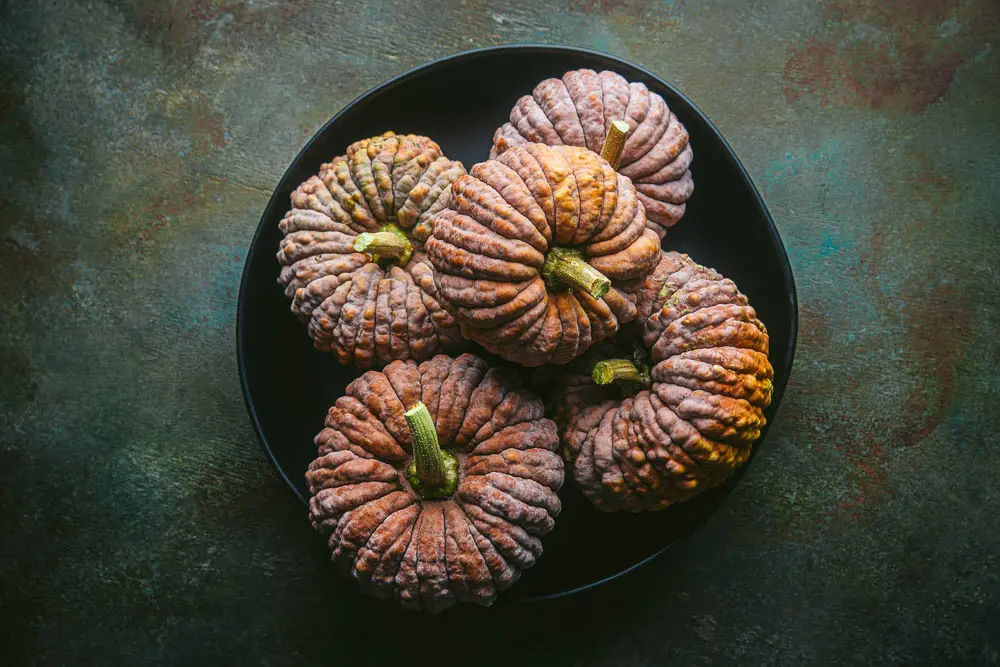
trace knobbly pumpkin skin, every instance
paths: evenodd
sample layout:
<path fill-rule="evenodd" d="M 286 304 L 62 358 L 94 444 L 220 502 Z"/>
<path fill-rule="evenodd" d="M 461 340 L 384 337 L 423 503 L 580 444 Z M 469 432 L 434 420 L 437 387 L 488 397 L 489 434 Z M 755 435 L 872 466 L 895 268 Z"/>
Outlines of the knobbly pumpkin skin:
<path fill-rule="evenodd" d="M 769 405 L 773 389 L 766 328 L 735 284 L 711 269 L 696 264 L 686 255 L 667 251 L 657 268 L 638 288 L 639 317 L 628 332 L 576 363 L 540 379 L 552 390 L 552 414 L 560 429 L 562 452 L 577 485 L 599 510 L 636 512 L 659 509 L 690 498 L 725 481 L 747 458 L 766 421 L 762 411 Z M 605 361 L 616 358 L 633 362 L 632 370 L 601 386 L 594 381 L 617 362 Z"/>
<path fill-rule="evenodd" d="M 466 172 L 462 164 L 443 156 L 437 144 L 423 136 L 386 134 L 356 142 L 291 193 L 292 206 L 279 225 L 284 234 L 277 257 L 282 267 L 278 281 L 292 302 L 291 311 L 308 326 L 308 332 L 318 349 L 333 352 L 341 363 L 353 363 L 364 369 L 398 359 L 424 360 L 445 349 L 452 349 L 461 342 L 460 332 L 449 306 L 440 299 L 433 278 L 434 271 L 422 250 L 432 217 L 448 203 L 451 182 Z M 399 257 L 380 256 L 378 250 L 360 251 L 376 235 L 384 237 L 389 231 L 410 248 Z"/>
<path fill-rule="evenodd" d="M 433 234 L 426 244 L 426 253 L 436 270 L 435 279 L 440 295 L 453 305 L 463 334 L 497 355 L 526 366 L 566 363 L 618 330 L 637 315 L 633 296 L 620 288 L 648 274 L 655 268 L 660 252 L 659 238 L 645 227 L 646 218 L 630 180 L 614 171 L 605 159 L 590 151 L 579 147 L 530 144 L 509 149 L 496 159 L 480 163 L 454 182 L 450 202 L 433 220 Z M 595 289 L 559 273 L 564 261 L 607 280 Z"/>
<path fill-rule="evenodd" d="M 490 156 L 495 157 L 510 148 L 532 142 L 554 145 L 575 145 L 599 152 L 614 119 L 627 120 L 630 129 L 618 169 L 635 183 L 638 198 L 644 206 L 648 225 L 662 238 L 668 229 L 681 219 L 694 188 L 690 170 L 693 154 L 686 128 L 669 109 L 662 97 L 641 83 L 629 82 L 616 72 L 581 69 L 568 72 L 560 78 L 546 79 L 537 85 L 532 94 L 521 97 L 510 112 L 510 121 L 496 130 Z"/>
<path fill-rule="evenodd" d="M 489 606 L 499 590 L 509 587 L 542 553 L 541 537 L 550 531 L 561 508 L 557 494 L 564 476 L 555 423 L 543 417 L 542 400 L 523 389 L 512 371 L 490 367 L 480 358 L 465 353 L 454 359 L 441 354 L 418 365 L 412 361 L 392 361 L 382 372 L 368 371 L 351 383 L 327 414 L 326 426 L 315 439 L 319 455 L 309 466 L 306 479 L 310 493 L 310 519 L 315 529 L 327 537 L 334 563 L 372 595 L 397 600 L 405 608 L 438 612 L 463 600 Z M 411 429 L 411 415 L 420 412 L 424 405 L 425 429 L 434 432 L 448 470 L 439 487 L 422 483 L 419 451 L 426 451 L 427 441 L 420 428 Z"/>

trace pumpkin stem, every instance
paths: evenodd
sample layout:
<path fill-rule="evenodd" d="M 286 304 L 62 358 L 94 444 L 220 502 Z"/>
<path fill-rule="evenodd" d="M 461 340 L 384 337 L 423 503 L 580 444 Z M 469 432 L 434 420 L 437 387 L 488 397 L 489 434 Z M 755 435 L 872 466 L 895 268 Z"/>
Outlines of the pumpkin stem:
<path fill-rule="evenodd" d="M 456 489 L 458 480 L 457 461 L 453 455 L 441 449 L 433 420 L 428 410 L 422 402 L 418 402 L 414 407 L 403 413 L 411 434 L 413 459 L 406 471 L 406 478 L 424 499 L 443 498 L 450 497 Z"/>
<path fill-rule="evenodd" d="M 628 122 L 624 120 L 613 120 L 603 144 L 600 154 L 603 158 L 609 162 L 613 169 L 618 169 L 626 139 L 630 129 Z"/>
<path fill-rule="evenodd" d="M 638 367 L 633 361 L 626 359 L 613 359 L 601 361 L 595 364 L 592 373 L 592 378 L 597 385 L 607 385 L 616 382 L 623 382 L 627 381 L 648 384 L 649 380 L 648 373 Z"/>
<path fill-rule="evenodd" d="M 552 247 L 547 254 L 541 270 L 541 274 L 546 283 L 551 289 L 560 285 L 567 285 L 585 292 L 595 299 L 599 299 L 607 293 L 611 286 L 610 280 L 584 260 L 582 253 L 578 249 L 561 247 Z"/>
<path fill-rule="evenodd" d="M 355 251 L 370 254 L 373 261 L 380 263 L 394 263 L 404 267 L 412 255 L 413 251 L 412 245 L 403 230 L 393 223 L 382 226 L 376 233 L 366 232 L 357 235 L 353 246 Z"/>

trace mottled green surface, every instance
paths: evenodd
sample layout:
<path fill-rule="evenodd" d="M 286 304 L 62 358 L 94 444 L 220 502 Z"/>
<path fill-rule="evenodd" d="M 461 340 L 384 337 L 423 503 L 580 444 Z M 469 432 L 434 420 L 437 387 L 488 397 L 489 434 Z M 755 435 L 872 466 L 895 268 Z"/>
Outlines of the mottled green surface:
<path fill-rule="evenodd" d="M 482 2 L 353 2 L 162 0 L 136 2 L 8 0 L 0 23 L 0 664 L 374 664 L 419 654 L 421 631 L 434 638 L 438 664 L 546 660 L 553 665 L 996 664 L 1000 661 L 1000 375 L 1000 231 L 1000 5 L 994 0 L 553 1 L 540 10 L 524 0 L 495 9 Z M 350 595 L 254 438 L 239 391 L 234 354 L 235 300 L 246 248 L 273 185 L 309 136 L 335 111 L 371 85 L 435 57 L 473 47 L 520 41 L 566 43 L 602 49 L 638 62 L 676 83 L 719 125 L 757 182 L 788 246 L 799 287 L 801 326 L 798 357 L 778 419 L 751 471 L 709 525 L 651 566 L 593 594 L 558 604 L 428 618 L 397 613 Z"/>

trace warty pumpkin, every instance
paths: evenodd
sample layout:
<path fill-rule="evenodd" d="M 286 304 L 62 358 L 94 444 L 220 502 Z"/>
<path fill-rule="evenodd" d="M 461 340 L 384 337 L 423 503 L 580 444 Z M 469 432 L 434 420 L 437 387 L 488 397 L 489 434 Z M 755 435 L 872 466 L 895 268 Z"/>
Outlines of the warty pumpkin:
<path fill-rule="evenodd" d="M 638 286 L 639 319 L 617 339 L 593 350 L 576 364 L 537 377 L 552 395 L 552 415 L 559 426 L 563 454 L 577 486 L 595 506 L 604 511 L 628 510 L 633 512 L 662 509 L 724 482 L 747 458 L 766 421 L 763 412 L 771 400 L 773 370 L 768 358 L 768 338 L 765 326 L 733 282 L 677 252 L 666 252 L 656 270 Z"/>
<path fill-rule="evenodd" d="M 450 202 L 433 220 L 433 231 L 425 250 L 436 271 L 435 279 L 440 295 L 453 305 L 463 334 L 504 358 L 526 366 L 567 363 L 636 317 L 634 298 L 619 288 L 652 272 L 661 253 L 658 236 L 645 228 L 645 215 L 629 179 L 615 172 L 607 161 L 591 151 L 579 147 L 529 144 L 509 149 L 496 159 L 480 163 L 454 182 Z"/>
<path fill-rule="evenodd" d="M 485 361 L 468 353 L 454 359 L 441 354 L 418 365 L 412 361 L 392 361 L 382 372 L 368 371 L 351 383 L 327 414 L 326 426 L 315 439 L 319 456 L 310 464 L 306 478 L 311 497 L 309 517 L 315 529 L 328 537 L 333 561 L 369 593 L 398 600 L 406 608 L 437 612 L 465 600 L 489 606 L 499 590 L 509 587 L 542 553 L 541 537 L 550 531 L 561 508 L 557 494 L 564 476 L 555 423 L 543 417 L 542 400 L 522 388 L 515 374 L 506 369 L 488 367 Z"/>
<path fill-rule="evenodd" d="M 438 145 L 427 137 L 389 133 L 352 143 L 343 156 L 336 157 L 291 193 L 292 206 L 279 225 L 284 235 L 277 257 L 282 267 L 278 281 L 292 301 L 291 309 L 306 325 L 317 349 L 333 352 L 341 363 L 353 363 L 364 369 L 398 359 L 424 360 L 443 350 L 453 348 L 461 342 L 460 332 L 448 305 L 440 299 L 433 278 L 434 271 L 422 251 L 432 217 L 448 203 L 451 182 L 466 172 L 462 164 L 443 156 Z"/>
<path fill-rule="evenodd" d="M 617 121 L 627 123 L 627 133 L 617 169 L 635 183 L 638 198 L 644 206 L 648 225 L 661 237 L 681 219 L 694 189 L 694 183 L 690 171 L 693 155 L 688 132 L 660 95 L 651 91 L 642 83 L 630 82 L 615 72 L 581 69 L 568 72 L 560 78 L 549 78 L 538 84 L 531 95 L 522 96 L 511 111 L 509 121 L 496 130 L 490 157 L 500 155 L 509 148 L 535 142 L 551 145 L 574 145 L 601 152 Z"/>

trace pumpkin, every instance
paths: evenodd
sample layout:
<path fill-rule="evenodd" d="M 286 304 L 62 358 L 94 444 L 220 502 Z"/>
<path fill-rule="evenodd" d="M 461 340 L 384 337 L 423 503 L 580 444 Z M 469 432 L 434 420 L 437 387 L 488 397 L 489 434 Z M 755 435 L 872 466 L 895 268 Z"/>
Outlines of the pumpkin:
<path fill-rule="evenodd" d="M 319 456 L 309 465 L 306 480 L 311 495 L 309 515 L 314 529 L 327 536 L 333 562 L 371 594 L 396 599 L 403 607 L 437 612 L 464 600 L 489 606 L 499 590 L 509 587 L 542 553 L 541 537 L 551 531 L 561 508 L 557 494 L 564 476 L 555 423 L 543 417 L 542 401 L 522 388 L 515 375 L 507 369 L 489 368 L 481 358 L 465 353 L 455 359 L 441 354 L 418 365 L 413 360 L 391 362 L 381 372 L 368 371 L 352 382 L 328 413 L 325 427 L 315 439 Z"/>
<path fill-rule="evenodd" d="M 571 468 L 574 481 L 586 497 L 600 510 L 654 511 L 689 498 L 726 480 L 747 458 L 765 423 L 763 412 L 771 400 L 773 372 L 768 356 L 768 337 L 765 326 L 732 281 L 678 253 L 667 252 L 655 271 L 638 288 L 639 316 L 632 329 L 573 365 L 539 378 L 551 387 L 553 417 L 559 425 L 563 456 Z"/>
<path fill-rule="evenodd" d="M 291 311 L 305 323 L 317 349 L 333 352 L 341 363 L 353 363 L 364 369 L 398 359 L 426 360 L 441 350 L 455 347 L 462 338 L 449 306 L 440 299 L 433 278 L 434 271 L 422 251 L 432 217 L 448 203 L 450 183 L 466 172 L 462 164 L 443 156 L 438 145 L 424 136 L 386 134 L 356 142 L 302 184 L 291 195 L 292 206 L 279 225 L 284 235 L 277 257 L 282 268 L 278 280 L 291 300 Z"/>
<path fill-rule="evenodd" d="M 549 78 L 538 84 L 532 94 L 521 97 L 511 111 L 509 121 L 495 131 L 490 157 L 495 157 L 510 148 L 534 142 L 556 145 L 575 145 L 601 153 L 606 137 L 613 133 L 615 121 L 627 123 L 627 128 L 622 128 L 628 135 L 620 152 L 620 164 L 615 167 L 635 184 L 638 198 L 644 206 L 648 225 L 662 238 L 668 228 L 678 222 L 685 212 L 686 202 L 693 193 L 694 185 L 689 167 L 693 158 L 688 132 L 659 95 L 638 82 L 629 82 L 616 72 L 581 69 L 568 72 L 560 78 Z"/>
<path fill-rule="evenodd" d="M 577 147 L 530 144 L 507 150 L 496 159 L 480 163 L 454 182 L 450 202 L 434 219 L 432 235 L 424 248 L 434 268 L 439 294 L 453 306 L 463 334 L 499 356 L 526 366 L 566 363 L 596 343 L 612 335 L 637 315 L 633 297 L 619 288 L 646 275 L 655 268 L 660 252 L 659 238 L 645 227 L 645 215 L 629 179 L 615 172 L 607 161 L 591 151 Z"/>

